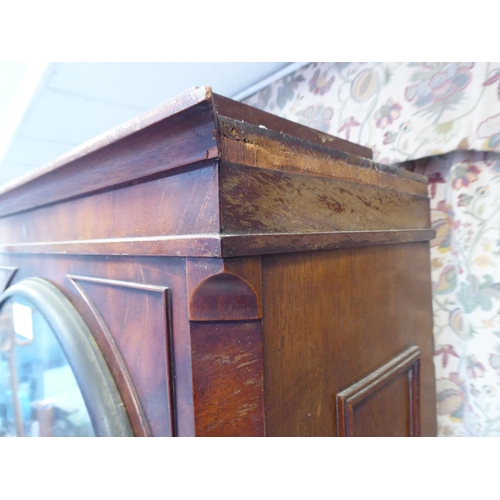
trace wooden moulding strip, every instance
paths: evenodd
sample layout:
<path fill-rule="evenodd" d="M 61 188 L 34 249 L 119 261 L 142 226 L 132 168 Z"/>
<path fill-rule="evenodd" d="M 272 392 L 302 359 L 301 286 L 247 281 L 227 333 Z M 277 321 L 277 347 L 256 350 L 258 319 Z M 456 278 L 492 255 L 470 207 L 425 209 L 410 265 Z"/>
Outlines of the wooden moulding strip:
<path fill-rule="evenodd" d="M 29 173 L 10 182 L 0 188 L 0 196 L 9 191 L 23 185 L 65 165 L 121 140 L 127 138 L 131 135 L 198 104 L 201 102 L 210 100 L 212 95 L 211 87 L 201 87 L 199 88 L 191 88 L 178 96 L 165 102 L 134 118 L 102 134 L 84 143 L 58 158 L 33 172 Z"/>
<path fill-rule="evenodd" d="M 369 159 L 373 158 L 373 153 L 371 149 L 325 133 L 283 118 L 237 101 L 232 100 L 214 93 L 213 97 L 215 108 L 220 120 L 229 119 L 246 123 L 260 128 L 265 130 L 269 129 L 278 133 L 298 137 L 306 141 Z"/>
<path fill-rule="evenodd" d="M 422 241 L 429 241 L 435 237 L 435 231 L 431 229 L 415 229 L 411 230 L 363 231 L 325 233 L 281 234 L 263 234 L 226 236 L 222 238 L 222 257 L 233 257 L 307 251 L 354 247 L 374 246 L 390 244 L 407 243 Z"/>
<path fill-rule="evenodd" d="M 186 235 L 162 237 L 90 240 L 30 243 L 26 244 L 18 243 L 0 246 L 0 253 L 109 255 L 121 255 L 222 258 L 331 249 L 429 241 L 435 237 L 435 231 L 431 229 L 359 231 L 309 233 L 225 235 Z"/>
<path fill-rule="evenodd" d="M 159 176 L 163 176 L 176 169 L 218 158 L 219 150 L 215 136 L 215 123 L 211 106 L 209 101 L 201 101 L 179 113 L 160 119 L 140 121 L 138 127 L 126 124 L 116 132 L 112 131 L 103 138 L 97 140 L 36 171 L 13 181 L 0 189 L 0 217 L 103 191 L 117 188 Z"/>
<path fill-rule="evenodd" d="M 377 163 L 369 159 L 325 146 L 311 143 L 295 137 L 224 117 L 219 117 L 221 156 L 224 162 L 237 163 L 276 170 L 305 171 L 310 174 L 337 177 L 353 178 L 359 181 L 397 189 L 427 196 L 427 177 L 400 168 Z"/>
<path fill-rule="evenodd" d="M 412 437 L 420 436 L 420 402 L 419 393 L 420 389 L 419 372 L 419 364 L 421 356 L 420 348 L 416 346 L 411 346 L 389 362 L 359 381 L 337 394 L 336 398 L 337 420 L 337 436 L 354 436 L 354 418 L 356 405 L 374 395 L 377 391 L 403 373 L 407 371 L 408 377 L 409 407 L 409 430 Z"/>
<path fill-rule="evenodd" d="M 36 242 L 30 243 L 14 243 L 0 246 L 0 253 L 62 254 L 112 255 L 161 256 L 186 257 L 191 256 L 214 257 L 220 256 L 220 237 L 216 235 L 176 235 L 160 237 L 139 237 L 108 239 Z"/>
<path fill-rule="evenodd" d="M 427 183 L 406 177 L 402 173 L 400 177 L 390 170 L 382 170 L 383 165 L 359 159 L 359 163 L 366 163 L 364 168 L 346 160 L 341 153 L 332 154 L 330 158 L 321 157 L 304 151 L 290 151 L 274 150 L 257 143 L 248 143 L 221 137 L 222 158 L 227 162 L 241 165 L 257 167 L 265 169 L 301 173 L 316 176 L 328 177 L 377 186 L 387 187 L 427 197 Z M 400 169 L 401 172 L 407 172 Z"/>

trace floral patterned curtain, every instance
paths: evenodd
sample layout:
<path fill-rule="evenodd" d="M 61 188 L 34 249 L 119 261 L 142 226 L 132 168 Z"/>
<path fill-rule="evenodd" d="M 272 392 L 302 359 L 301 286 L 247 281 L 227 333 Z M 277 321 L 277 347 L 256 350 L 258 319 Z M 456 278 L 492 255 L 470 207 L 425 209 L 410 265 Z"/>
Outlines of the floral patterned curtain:
<path fill-rule="evenodd" d="M 372 148 L 376 162 L 399 164 L 428 176 L 433 226 L 438 234 L 431 244 L 434 322 L 435 360 L 437 384 L 438 429 L 441 436 L 500 436 L 500 63 L 314 63 L 276 82 L 244 102 L 292 120 Z"/>

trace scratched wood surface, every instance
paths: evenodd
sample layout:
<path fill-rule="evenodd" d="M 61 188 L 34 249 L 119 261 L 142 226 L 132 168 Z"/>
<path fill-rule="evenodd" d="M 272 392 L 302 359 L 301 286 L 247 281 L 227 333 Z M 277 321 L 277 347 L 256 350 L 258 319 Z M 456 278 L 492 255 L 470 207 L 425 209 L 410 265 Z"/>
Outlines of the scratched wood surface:
<path fill-rule="evenodd" d="M 267 149 L 273 149 L 272 142 L 278 140 L 282 152 L 305 153 L 312 158 L 341 159 L 346 164 L 353 164 L 364 170 L 383 171 L 380 182 L 385 183 L 384 178 L 400 177 L 402 184 L 407 177 L 424 184 L 424 179 L 417 175 L 398 169 L 381 165 L 360 157 L 371 157 L 371 151 L 365 148 L 249 107 L 241 103 L 229 102 L 224 98 L 214 95 L 208 86 L 188 91 L 168 102 L 72 151 L 35 172 L 15 180 L 0 188 L 0 217 L 21 211 L 84 195 L 137 183 L 207 159 L 220 159 L 232 149 L 226 140 L 226 150 L 222 149 L 222 138 L 229 139 L 237 146 L 243 140 L 260 148 L 267 143 Z M 272 162 L 262 162 L 261 168 L 269 167 Z"/>
<path fill-rule="evenodd" d="M 221 163 L 220 170 L 221 222 L 224 233 L 230 234 L 261 233 L 294 233 L 407 229 L 420 229 L 429 227 L 430 218 L 427 197 L 388 189 L 330 178 L 278 171 Z"/>
<path fill-rule="evenodd" d="M 310 175 L 304 171 L 282 171 L 209 161 L 158 179 L 62 202 L 0 218 L 0 229 L 4 236 L 0 244 L 0 252 L 150 255 L 201 257 L 228 257 L 292 251 L 299 249 L 308 250 L 427 240 L 434 236 L 429 231 L 430 215 L 427 197 L 388 186 L 377 186 L 371 182 L 361 183 L 330 176 Z"/>
<path fill-rule="evenodd" d="M 196 436 L 265 436 L 264 401 L 262 358 L 262 334 L 260 320 L 239 322 L 191 322 L 193 373 L 193 396 L 195 408 Z"/>
<path fill-rule="evenodd" d="M 188 301 L 188 313 L 190 321 L 193 371 L 193 392 L 196 436 L 265 436 L 263 355 L 261 319 L 262 315 L 261 260 L 259 256 L 235 259 L 187 259 L 186 270 Z"/>
<path fill-rule="evenodd" d="M 225 117 L 219 117 L 219 127 L 221 158 L 227 162 L 275 170 L 283 170 L 291 172 L 305 172 L 311 175 L 318 175 L 377 185 L 386 185 L 398 189 L 425 195 L 426 180 L 422 176 L 402 169 L 377 163 L 361 157 L 327 147 L 323 145 L 312 144 L 293 135 L 285 135 L 272 130 L 263 129 L 249 124 Z"/>
<path fill-rule="evenodd" d="M 386 244 L 401 241 L 418 241 L 427 236 L 415 230 L 428 228 L 429 222 L 425 179 L 410 172 L 374 163 L 366 149 L 213 94 L 209 88 L 190 91 L 150 112 L 108 133 L 34 173 L 0 189 L 0 252 L 145 255 L 200 257 L 228 257 L 250 255 L 295 249 L 293 239 L 280 237 L 285 234 L 319 233 L 301 241 L 300 248 L 305 250 L 367 244 L 376 241 Z M 406 234 L 352 236 L 352 232 L 386 230 L 409 230 Z M 249 235 L 248 242 L 240 240 L 243 235 Z"/>
<path fill-rule="evenodd" d="M 326 146 L 331 149 L 344 152 L 361 157 L 372 159 L 372 150 L 363 146 L 342 139 L 285 119 L 239 102 L 232 100 L 217 94 L 213 94 L 213 99 L 217 114 L 221 117 L 230 117 L 234 120 L 263 129 L 273 130 L 285 135 L 300 137 L 305 141 L 318 145 Z"/>
<path fill-rule="evenodd" d="M 435 410 L 431 331 L 429 241 L 432 237 L 425 177 L 372 162 L 370 150 L 214 95 L 209 88 L 194 89 L 79 148 L 39 170 L 0 189 L 0 286 L 6 287 L 27 277 L 40 276 L 57 285 L 76 307 L 94 335 L 114 375 L 136 436 L 282 435 L 336 435 L 335 395 L 387 365 L 412 344 L 420 347 L 422 434 L 435 434 Z M 357 434 L 394 429 L 407 434 L 408 388 L 399 378 L 387 384 L 354 413 Z M 386 401 L 397 397 L 398 424 Z"/>

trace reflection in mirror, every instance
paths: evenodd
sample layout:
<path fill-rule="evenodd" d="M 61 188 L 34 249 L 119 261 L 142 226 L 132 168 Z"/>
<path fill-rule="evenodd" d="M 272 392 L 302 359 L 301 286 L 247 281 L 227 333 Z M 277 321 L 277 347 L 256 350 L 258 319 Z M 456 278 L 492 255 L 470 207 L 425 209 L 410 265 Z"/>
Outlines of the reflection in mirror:
<path fill-rule="evenodd" d="M 26 299 L 17 296 L 4 301 L 0 310 L 0 436 L 93 436 L 94 434 L 87 409 L 73 372 L 55 334 L 41 313 Z"/>

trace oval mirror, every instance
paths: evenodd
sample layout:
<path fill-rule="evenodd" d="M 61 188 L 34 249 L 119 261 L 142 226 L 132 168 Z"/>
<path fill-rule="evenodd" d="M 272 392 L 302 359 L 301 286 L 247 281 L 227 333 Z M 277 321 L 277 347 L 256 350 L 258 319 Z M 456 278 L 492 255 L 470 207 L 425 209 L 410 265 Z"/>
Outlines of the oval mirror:
<path fill-rule="evenodd" d="M 121 398 L 104 359 L 91 333 L 74 307 L 58 288 L 46 281 L 38 278 L 29 278 L 11 286 L 0 297 L 0 436 L 129 436 L 133 435 Z"/>

